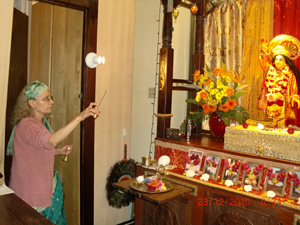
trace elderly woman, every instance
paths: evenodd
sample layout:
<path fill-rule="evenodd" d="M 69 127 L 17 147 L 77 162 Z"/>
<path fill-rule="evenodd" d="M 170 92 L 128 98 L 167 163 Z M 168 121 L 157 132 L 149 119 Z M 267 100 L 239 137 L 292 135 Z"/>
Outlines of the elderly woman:
<path fill-rule="evenodd" d="M 266 111 L 268 118 L 273 118 L 273 125 L 286 126 L 286 119 L 296 119 L 295 110 L 300 107 L 300 98 L 298 94 L 300 82 L 300 78 L 299 71 L 292 60 L 297 58 L 299 56 L 300 42 L 295 38 L 288 35 L 280 35 L 273 38 L 269 44 L 262 38 L 262 51 L 260 57 L 260 61 L 262 68 L 266 74 L 266 76 L 262 86 L 262 91 L 258 103 L 258 108 Z"/>
<path fill-rule="evenodd" d="M 54 172 L 54 155 L 67 155 L 71 153 L 72 149 L 72 145 L 67 145 L 61 148 L 56 148 L 57 145 L 67 137 L 80 122 L 91 116 L 99 116 L 99 111 L 95 108 L 96 104 L 92 103 L 83 111 L 65 126 L 55 132 L 53 132 L 44 115 L 51 113 L 53 102 L 49 88 L 45 84 L 38 81 L 34 81 L 26 86 L 20 94 L 14 109 L 11 121 L 14 127 L 8 144 L 7 155 L 13 155 L 10 180 L 9 185 L 14 192 L 18 196 L 45 216 L 55 224 L 66 224 L 63 203 L 63 195 L 61 182 L 57 172 Z"/>

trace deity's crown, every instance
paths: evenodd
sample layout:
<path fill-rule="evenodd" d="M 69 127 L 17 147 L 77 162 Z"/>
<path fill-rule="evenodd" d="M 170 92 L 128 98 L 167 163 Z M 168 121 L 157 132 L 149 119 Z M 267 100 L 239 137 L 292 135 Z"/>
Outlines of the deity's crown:
<path fill-rule="evenodd" d="M 280 45 L 276 46 L 274 49 L 273 47 L 272 54 L 273 57 L 277 55 L 284 55 L 288 57 L 289 58 L 291 57 L 291 53 L 282 46 Z"/>
<path fill-rule="evenodd" d="M 277 55 L 280 54 L 284 55 L 293 60 L 299 57 L 300 55 L 300 44 L 299 40 L 292 36 L 283 34 L 275 37 L 270 41 L 269 47 L 271 51 L 272 54 L 271 55 L 272 58 Z"/>

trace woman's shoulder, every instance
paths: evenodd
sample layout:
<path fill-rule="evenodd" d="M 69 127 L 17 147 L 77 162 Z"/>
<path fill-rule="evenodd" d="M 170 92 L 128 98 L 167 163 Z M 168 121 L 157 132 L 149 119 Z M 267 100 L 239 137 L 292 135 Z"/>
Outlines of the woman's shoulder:
<path fill-rule="evenodd" d="M 38 122 L 36 119 L 30 116 L 26 117 L 25 117 L 21 119 L 19 123 L 34 122 Z"/>
<path fill-rule="evenodd" d="M 37 124 L 39 123 L 35 118 L 31 117 L 27 117 L 23 118 L 19 121 L 18 126 L 26 126 L 26 127 L 30 125 L 31 124 Z"/>

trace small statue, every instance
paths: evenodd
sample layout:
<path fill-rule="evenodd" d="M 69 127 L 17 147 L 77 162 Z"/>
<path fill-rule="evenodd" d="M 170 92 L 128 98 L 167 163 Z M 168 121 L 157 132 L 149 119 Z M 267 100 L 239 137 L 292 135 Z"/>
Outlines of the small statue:
<path fill-rule="evenodd" d="M 266 74 L 265 79 L 262 85 L 262 91 L 258 101 L 258 108 L 266 111 L 267 117 L 273 119 L 273 127 L 285 127 L 286 119 L 294 119 L 296 118 L 294 110 L 300 107 L 300 97 L 298 93 L 298 88 L 300 84 L 300 76 L 299 71 L 292 60 L 298 58 L 300 54 L 300 41 L 293 37 L 288 35 L 278 35 L 272 39 L 270 43 L 262 37 L 261 41 L 260 64 Z"/>

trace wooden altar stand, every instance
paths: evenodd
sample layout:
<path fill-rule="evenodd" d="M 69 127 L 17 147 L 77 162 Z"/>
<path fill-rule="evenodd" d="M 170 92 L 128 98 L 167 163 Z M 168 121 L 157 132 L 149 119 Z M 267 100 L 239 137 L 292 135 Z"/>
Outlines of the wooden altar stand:
<path fill-rule="evenodd" d="M 184 185 L 184 183 L 175 183 L 166 178 L 172 184 L 173 188 L 172 190 L 164 193 L 150 193 L 142 192 L 135 190 L 130 187 L 130 183 L 135 181 L 136 177 L 131 179 L 112 184 L 114 187 L 119 189 L 119 190 L 136 197 L 135 202 L 135 224 L 141 224 L 145 225 L 150 224 L 156 224 L 185 225 L 191 225 L 191 220 L 192 204 L 187 200 L 181 197 L 191 194 L 195 193 L 195 188 Z M 152 175 L 153 171 L 147 174 Z"/>

